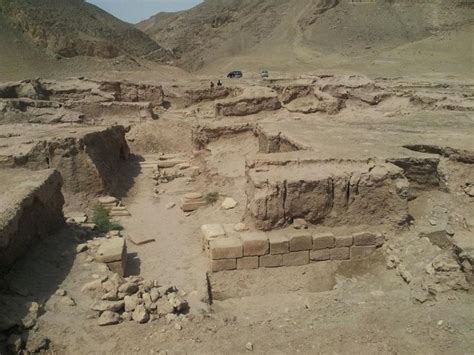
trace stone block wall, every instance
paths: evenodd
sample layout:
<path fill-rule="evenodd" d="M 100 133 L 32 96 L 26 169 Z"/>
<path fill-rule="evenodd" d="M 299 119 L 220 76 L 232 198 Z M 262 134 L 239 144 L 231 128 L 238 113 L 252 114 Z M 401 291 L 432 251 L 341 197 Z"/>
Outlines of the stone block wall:
<path fill-rule="evenodd" d="M 297 230 L 290 228 L 268 232 L 259 231 L 245 232 L 233 232 L 221 225 L 205 225 L 201 227 L 203 249 L 205 250 L 210 260 L 210 271 L 215 272 L 229 270 L 267 268 L 290 266 L 300 266 L 315 262 L 334 260 L 353 260 L 365 258 L 374 253 L 376 249 L 382 246 L 384 242 L 384 236 L 380 233 L 362 232 L 340 235 L 335 235 L 331 233 L 319 233 L 308 230 Z"/>

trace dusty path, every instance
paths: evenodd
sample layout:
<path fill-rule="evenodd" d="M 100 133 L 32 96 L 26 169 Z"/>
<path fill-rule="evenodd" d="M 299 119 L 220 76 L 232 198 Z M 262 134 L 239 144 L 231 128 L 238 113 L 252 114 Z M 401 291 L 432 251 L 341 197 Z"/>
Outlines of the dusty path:
<path fill-rule="evenodd" d="M 129 263 L 127 271 L 131 274 L 139 274 L 147 279 L 155 279 L 164 284 L 174 285 L 186 292 L 191 302 L 200 300 L 206 291 L 206 260 L 201 251 L 199 236 L 196 232 L 199 226 L 183 213 L 178 205 L 179 197 L 193 190 L 180 179 L 176 180 L 159 188 L 167 191 L 158 198 L 153 195 L 154 182 L 151 169 L 143 168 L 135 180 L 134 186 L 124 201 L 132 217 L 121 218 L 121 222 L 125 228 L 125 236 L 135 235 L 154 238 L 155 242 L 142 245 L 135 245 L 128 240 Z M 176 203 L 175 207 L 168 209 L 168 203 Z M 146 156 L 147 160 L 153 160 L 154 156 Z"/>

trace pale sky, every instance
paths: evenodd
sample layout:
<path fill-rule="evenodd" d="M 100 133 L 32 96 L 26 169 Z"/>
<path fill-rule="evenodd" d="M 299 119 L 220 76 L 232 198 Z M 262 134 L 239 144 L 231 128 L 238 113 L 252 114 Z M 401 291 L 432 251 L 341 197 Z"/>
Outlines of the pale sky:
<path fill-rule="evenodd" d="M 201 2 L 203 0 L 87 0 L 87 1 L 100 7 L 115 16 L 125 21 L 132 23 L 136 23 L 152 16 L 159 12 L 173 12 L 191 8 Z"/>

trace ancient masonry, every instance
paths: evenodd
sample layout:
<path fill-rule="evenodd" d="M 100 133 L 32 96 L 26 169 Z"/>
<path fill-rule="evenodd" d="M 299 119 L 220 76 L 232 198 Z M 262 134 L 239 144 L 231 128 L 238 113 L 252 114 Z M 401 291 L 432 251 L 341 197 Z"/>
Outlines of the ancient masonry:
<path fill-rule="evenodd" d="M 332 260 L 353 260 L 368 257 L 378 248 L 382 246 L 385 240 L 383 234 L 370 232 L 361 232 L 343 235 L 335 235 L 331 233 L 319 233 L 308 230 L 297 230 L 290 228 L 268 232 L 255 231 L 235 232 L 233 226 L 217 224 L 208 224 L 201 227 L 203 248 L 209 256 L 210 262 L 210 271 L 215 272 L 228 270 L 245 269 L 270 268 L 288 266 L 299 266 L 311 263 Z"/>

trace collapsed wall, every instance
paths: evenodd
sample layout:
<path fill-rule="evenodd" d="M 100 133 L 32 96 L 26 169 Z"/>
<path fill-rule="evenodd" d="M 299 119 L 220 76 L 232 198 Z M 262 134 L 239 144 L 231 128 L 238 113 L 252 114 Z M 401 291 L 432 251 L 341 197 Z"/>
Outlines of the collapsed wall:
<path fill-rule="evenodd" d="M 277 93 L 268 88 L 260 87 L 251 87 L 249 88 L 245 88 L 241 95 L 223 100 L 217 102 L 215 106 L 216 116 L 243 116 L 255 114 L 264 111 L 272 111 L 279 110 L 281 106 Z"/>
<path fill-rule="evenodd" d="M 61 176 L 57 171 L 50 169 L 31 172 L 23 169 L 6 169 L 0 171 L 0 181 L 2 181 L 2 188 L 0 192 L 0 273 L 11 266 L 13 262 L 24 254 L 32 244 L 58 230 L 64 223 L 62 208 L 65 200 L 61 192 L 62 181 Z"/>
<path fill-rule="evenodd" d="M 94 195 L 106 192 L 113 192 L 119 187 L 117 178 L 121 162 L 127 159 L 129 154 L 129 148 L 125 138 L 126 129 L 122 126 L 115 126 L 108 128 L 79 128 L 73 133 L 65 127 L 61 130 L 52 131 L 49 139 L 35 137 L 34 128 L 31 126 L 31 137 L 12 136 L 8 138 L 1 138 L 7 144 L 11 141 L 11 149 L 3 151 L 0 148 L 0 168 L 27 168 L 33 170 L 53 168 L 60 172 L 64 180 L 64 191 L 71 193 L 84 193 Z M 28 143 L 27 150 L 18 152 L 15 148 L 23 143 Z M 20 139 L 27 139 L 26 142 Z"/>
<path fill-rule="evenodd" d="M 400 168 L 388 163 L 370 164 L 359 162 L 342 162 L 332 161 L 326 162 L 282 161 L 270 166 L 248 164 L 247 173 L 247 209 L 246 218 L 255 224 L 256 228 L 263 230 L 269 230 L 289 225 L 295 218 L 302 218 L 313 224 L 322 224 L 330 226 L 345 225 L 388 225 L 395 226 L 402 225 L 408 220 L 408 182 Z"/>

